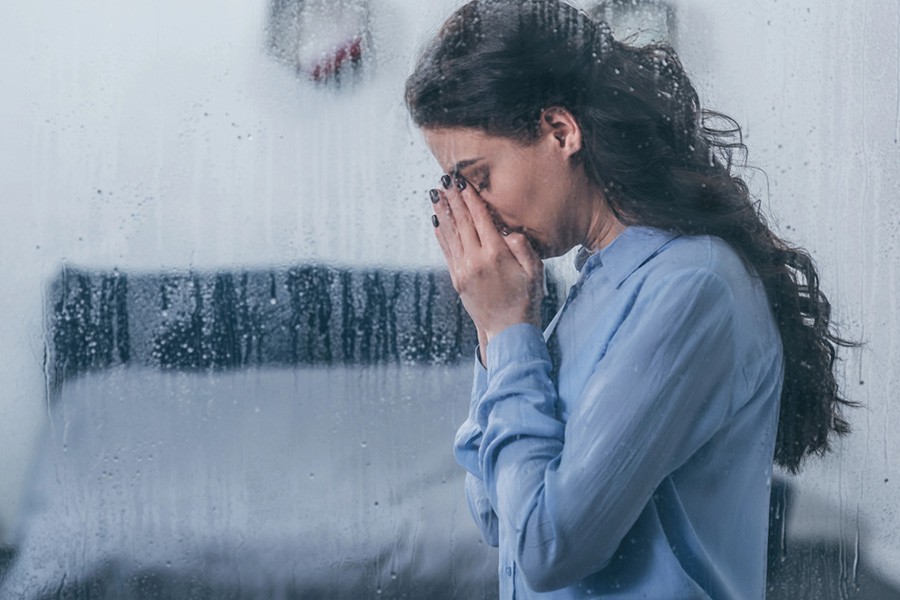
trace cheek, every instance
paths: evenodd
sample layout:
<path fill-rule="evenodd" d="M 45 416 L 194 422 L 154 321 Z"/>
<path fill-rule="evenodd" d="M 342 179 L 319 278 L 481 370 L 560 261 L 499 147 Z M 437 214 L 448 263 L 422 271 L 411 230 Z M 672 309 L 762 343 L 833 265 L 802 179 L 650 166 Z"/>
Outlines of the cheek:
<path fill-rule="evenodd" d="M 486 202 L 492 206 L 497 215 L 509 225 L 521 225 L 520 221 L 528 216 L 529 208 L 533 203 L 533 191 L 529 183 L 522 176 L 500 177 L 494 176 L 491 180 L 490 187 L 485 189 L 481 193 Z"/>

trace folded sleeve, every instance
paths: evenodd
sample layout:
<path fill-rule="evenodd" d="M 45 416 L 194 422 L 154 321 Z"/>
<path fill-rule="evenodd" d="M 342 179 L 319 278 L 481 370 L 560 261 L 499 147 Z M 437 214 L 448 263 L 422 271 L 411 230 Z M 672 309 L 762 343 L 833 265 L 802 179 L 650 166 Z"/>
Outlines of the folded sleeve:
<path fill-rule="evenodd" d="M 470 512 L 486 543 L 494 548 L 499 546 L 499 521 L 487 494 L 483 481 L 470 473 L 466 473 L 465 486 L 467 500 Z"/>
<path fill-rule="evenodd" d="M 730 410 L 735 366 L 734 298 L 721 276 L 707 269 L 684 269 L 644 285 L 593 371 L 565 425 L 556 417 L 556 389 L 550 377 L 551 362 L 541 331 L 532 324 L 517 324 L 502 331 L 488 344 L 488 388 L 472 408 L 475 429 L 479 429 L 478 463 L 484 488 L 502 526 L 515 538 L 516 563 L 528 586 L 538 592 L 569 586 L 606 565 L 661 481 L 682 464 L 720 428 Z"/>
<path fill-rule="evenodd" d="M 481 363 L 479 356 L 479 347 L 475 348 L 474 375 L 469 414 L 466 420 L 457 431 L 454 447 L 454 452 L 457 462 L 467 471 L 465 483 L 466 497 L 470 512 L 486 543 L 497 548 L 499 542 L 498 531 L 498 520 L 483 483 L 478 458 L 478 452 L 482 437 L 482 431 L 474 416 L 474 411 L 487 389 L 487 371 Z"/>
<path fill-rule="evenodd" d="M 466 420 L 457 431 L 454 444 L 454 452 L 457 462 L 465 469 L 477 477 L 482 478 L 480 467 L 478 463 L 478 451 L 482 436 L 482 431 L 474 416 L 474 411 L 487 389 L 487 371 L 481 363 L 479 356 L 479 349 L 476 345 L 475 353 L 473 382 L 469 412 Z"/>

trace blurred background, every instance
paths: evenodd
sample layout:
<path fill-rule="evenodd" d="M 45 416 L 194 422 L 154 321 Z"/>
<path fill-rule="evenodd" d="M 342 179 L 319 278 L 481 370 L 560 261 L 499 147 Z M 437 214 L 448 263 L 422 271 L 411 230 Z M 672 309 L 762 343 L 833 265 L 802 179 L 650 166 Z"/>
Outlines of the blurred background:
<path fill-rule="evenodd" d="M 0 283 L 0 598 L 346 597 L 496 598 L 496 555 L 481 542 L 469 516 L 450 444 L 468 408 L 474 331 L 454 293 L 432 234 L 427 193 L 441 174 L 402 106 L 402 86 L 421 44 L 461 2 L 448 0 L 58 1 L 7 0 L 0 7 Z M 738 119 L 750 150 L 747 177 L 775 231 L 812 252 L 843 335 L 867 343 L 862 349 L 840 352 L 839 370 L 846 395 L 866 406 L 847 414 L 855 432 L 797 477 L 778 474 L 773 484 L 769 598 L 899 598 L 900 589 L 900 265 L 900 2 L 896 0 L 757 0 L 631 0 L 577 4 L 611 22 L 618 36 L 673 42 L 705 105 Z M 546 315 L 574 277 L 570 256 L 548 262 L 552 275 Z"/>

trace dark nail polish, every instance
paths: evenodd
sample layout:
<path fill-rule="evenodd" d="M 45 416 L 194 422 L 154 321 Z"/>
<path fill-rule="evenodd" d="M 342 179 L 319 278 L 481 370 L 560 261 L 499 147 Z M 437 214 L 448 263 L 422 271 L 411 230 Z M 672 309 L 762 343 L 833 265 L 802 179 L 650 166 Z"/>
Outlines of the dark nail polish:
<path fill-rule="evenodd" d="M 460 191 L 464 190 L 466 187 L 467 183 L 464 177 L 460 176 L 457 176 L 456 181 L 457 186 Z"/>
<path fill-rule="evenodd" d="M 443 186 L 445 189 L 449 189 L 451 186 L 452 182 L 450 176 L 445 174 L 441 178 L 441 182 Z"/>
<path fill-rule="evenodd" d="M 435 228 L 437 228 L 439 225 L 438 217 L 436 215 L 432 215 L 432 223 Z"/>
<path fill-rule="evenodd" d="M 430 189 L 429 192 L 431 200 L 431 201 L 434 205 L 440 201 L 440 197 L 439 193 L 437 189 Z"/>

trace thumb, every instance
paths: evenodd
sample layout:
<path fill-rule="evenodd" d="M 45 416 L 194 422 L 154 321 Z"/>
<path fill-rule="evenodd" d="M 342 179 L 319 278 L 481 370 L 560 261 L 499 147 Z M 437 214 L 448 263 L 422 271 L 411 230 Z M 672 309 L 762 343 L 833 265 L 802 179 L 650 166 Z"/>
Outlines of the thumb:
<path fill-rule="evenodd" d="M 527 237 L 518 232 L 513 232 L 503 237 L 511 252 L 529 276 L 534 276 L 538 273 L 542 273 L 543 265 L 540 258 L 534 250 Z"/>

